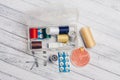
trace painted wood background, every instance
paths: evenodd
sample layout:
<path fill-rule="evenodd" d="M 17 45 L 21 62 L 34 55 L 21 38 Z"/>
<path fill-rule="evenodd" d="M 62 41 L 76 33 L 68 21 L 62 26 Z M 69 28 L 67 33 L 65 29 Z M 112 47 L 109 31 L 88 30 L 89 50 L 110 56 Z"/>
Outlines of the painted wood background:
<path fill-rule="evenodd" d="M 0 0 L 0 80 L 120 80 L 120 0 Z M 33 63 L 26 63 L 26 61 L 34 61 L 33 57 L 29 54 L 27 54 L 27 34 L 26 36 L 27 25 L 25 22 L 26 11 L 33 10 L 36 8 L 40 8 L 40 9 L 54 3 L 55 4 L 61 4 L 68 7 L 73 7 L 78 9 L 79 11 L 79 18 L 78 22 L 79 28 L 85 25 L 89 25 L 92 28 L 94 37 L 96 41 L 97 45 L 93 48 L 88 50 L 90 54 L 91 58 L 90 62 L 87 66 L 79 68 L 72 66 L 71 72 L 69 73 L 61 73 L 57 72 L 57 67 L 56 65 L 52 65 L 45 67 L 42 66 L 42 61 L 39 55 L 35 55 L 38 59 L 40 66 L 39 68 L 34 67 L 31 71 L 30 69 Z"/>

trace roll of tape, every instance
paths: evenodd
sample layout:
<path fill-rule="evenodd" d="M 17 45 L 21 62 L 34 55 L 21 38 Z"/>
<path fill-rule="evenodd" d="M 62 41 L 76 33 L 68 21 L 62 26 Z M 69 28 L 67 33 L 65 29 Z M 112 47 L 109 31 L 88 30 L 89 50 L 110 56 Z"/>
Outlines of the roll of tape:
<path fill-rule="evenodd" d="M 59 34 L 61 35 L 57 35 L 57 40 L 58 42 L 67 43 L 69 40 L 69 36 L 66 34 Z"/>
<path fill-rule="evenodd" d="M 92 35 L 91 31 L 89 27 L 85 27 L 81 28 L 80 32 L 83 39 L 86 47 L 89 48 L 90 48 L 96 45 L 95 41 Z"/>

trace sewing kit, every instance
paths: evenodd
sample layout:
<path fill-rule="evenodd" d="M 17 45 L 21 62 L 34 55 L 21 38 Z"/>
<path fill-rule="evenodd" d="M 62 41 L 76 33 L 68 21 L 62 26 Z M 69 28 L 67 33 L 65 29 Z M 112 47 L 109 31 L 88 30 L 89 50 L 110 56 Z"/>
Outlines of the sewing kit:
<path fill-rule="evenodd" d="M 90 59 L 90 57 L 89 53 L 87 49 L 93 48 L 96 44 L 96 43 L 92 34 L 91 28 L 87 26 L 83 26 L 83 27 L 77 22 L 81 19 L 79 19 L 79 13 L 78 9 L 74 8 L 69 8 L 64 6 L 60 6 L 55 4 L 51 5 L 50 6 L 43 9 L 38 9 L 30 11 L 27 11 L 26 23 L 28 26 L 27 30 L 28 40 L 28 53 L 33 56 L 34 62 L 33 60 L 33 65 L 36 65 L 36 67 L 48 68 L 55 68 L 53 69 L 57 72 L 63 73 L 67 73 L 71 72 L 73 67 L 80 68 L 85 66 L 89 63 Z M 59 8 L 60 7 L 62 8 Z M 40 62 L 37 62 L 38 61 Z"/>
<path fill-rule="evenodd" d="M 29 27 L 28 30 L 28 49 L 30 53 L 32 52 L 36 53 L 37 52 L 41 52 L 43 53 L 43 57 L 42 55 L 44 61 L 43 65 L 46 66 L 50 66 L 46 63 L 50 63 L 55 64 L 57 63 L 58 67 L 58 71 L 61 72 L 70 72 L 71 65 L 78 66 L 76 67 L 81 67 L 87 65 L 90 59 L 90 56 L 86 49 L 87 48 L 92 48 L 96 44 L 94 40 L 91 32 L 89 27 L 85 27 L 81 28 L 80 33 L 80 34 L 82 37 L 83 41 L 85 45 L 85 47 L 83 46 L 77 46 L 76 47 L 77 43 L 78 38 L 76 37 L 80 35 L 77 35 L 77 29 L 75 25 L 66 25 L 64 26 L 43 26 Z M 50 54 L 53 53 L 55 54 Z M 49 53 L 50 52 L 52 53 Z"/>

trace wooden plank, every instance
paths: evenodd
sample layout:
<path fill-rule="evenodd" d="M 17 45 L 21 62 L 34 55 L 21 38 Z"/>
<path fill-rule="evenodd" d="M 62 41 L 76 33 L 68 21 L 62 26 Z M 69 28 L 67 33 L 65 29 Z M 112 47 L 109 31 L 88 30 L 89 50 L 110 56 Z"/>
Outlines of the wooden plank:
<path fill-rule="evenodd" d="M 35 6 L 43 6 L 48 5 L 50 2 L 46 0 L 33 0 L 35 1 L 31 0 L 32 1 L 26 0 L 21 0 L 24 1 L 26 3 L 28 3 Z M 40 5 L 38 5 L 38 4 L 39 4 Z"/>
<path fill-rule="evenodd" d="M 118 0 L 93 0 L 104 6 L 109 7 L 113 9 L 115 9 L 115 10 L 120 12 L 120 1 Z"/>
<path fill-rule="evenodd" d="M 107 79 L 112 80 L 119 80 L 120 78 L 120 77 L 115 76 L 117 75 L 109 74 L 111 73 L 101 69 L 99 69 L 97 67 L 89 65 L 85 66 L 87 67 L 78 68 L 74 68 L 74 71 L 75 69 L 76 73 L 81 74 L 79 73 L 84 74 L 87 76 L 91 76 L 93 79 L 98 80 L 109 80 Z"/>
<path fill-rule="evenodd" d="M 21 80 L 21 79 L 14 76 L 10 74 L 6 73 L 0 71 L 0 80 L 9 80 L 7 79 L 12 80 Z"/>
<path fill-rule="evenodd" d="M 7 18 L 22 24 L 25 24 L 25 14 L 24 14 L 21 12 L 8 7 L 1 4 L 0 5 L 0 15 Z"/>
<path fill-rule="evenodd" d="M 27 39 L 27 26 L 20 24 L 16 22 L 10 20 L 6 18 L 0 16 L 0 23 L 1 21 L 0 25 L 0 29 L 1 29 L 15 35 L 25 39 Z"/>
<path fill-rule="evenodd" d="M 38 80 L 42 79 L 43 80 L 48 80 L 40 76 L 36 75 L 24 70 L 11 65 L 4 62 L 0 60 L 0 65 L 3 65 L 1 66 L 0 67 L 0 71 L 10 74 L 22 79 L 23 80 L 29 79 L 30 80 L 34 80 L 32 79 Z"/>
<path fill-rule="evenodd" d="M 79 16 L 80 18 L 84 13 L 84 17 L 85 16 L 89 18 L 91 19 L 89 20 L 93 19 L 93 21 L 97 21 L 106 25 L 113 26 L 111 25 L 117 26 L 115 25 L 119 26 L 119 21 L 120 19 L 117 17 L 120 16 L 120 13 L 117 11 L 108 7 L 103 6 L 100 4 L 99 4 L 95 1 L 88 0 L 86 1 L 80 0 L 75 2 L 74 0 L 68 1 L 70 0 L 63 0 L 59 1 L 55 0 L 57 1 L 52 1 L 55 2 L 57 4 L 65 4 L 65 7 L 71 7 L 69 8 L 74 7 L 72 8 L 77 7 L 80 12 L 80 16 Z M 38 0 L 35 2 L 34 2 L 31 0 L 32 1 L 24 0 L 25 1 L 33 3 L 36 5 L 37 5 L 37 7 L 41 8 L 41 7 L 38 2 L 43 2 Z M 51 3 L 53 2 L 48 0 L 49 3 Z M 108 23 L 112 23 L 111 22 L 113 23 L 109 25 Z M 116 2 L 117 4 L 117 1 L 113 1 L 114 2 Z M 57 6 L 55 7 L 59 7 L 61 6 Z M 80 5 L 78 4 L 83 3 Z M 107 2 L 109 2 L 108 5 L 110 2 L 110 1 Z M 111 0 L 111 4 L 112 4 L 112 2 Z M 119 5 L 119 0 L 118 2 Z M 86 6 L 83 5 L 88 5 Z M 82 12 L 82 15 L 81 14 Z"/>
<path fill-rule="evenodd" d="M 0 2 L 1 4 L 10 5 L 8 6 L 14 9 L 24 12 L 26 12 L 32 9 L 36 9 L 38 7 L 31 5 L 29 5 L 29 4 L 22 1 L 16 0 L 8 1 L 10 0 L 1 0 Z M 11 4 L 12 4 L 12 5 L 11 6 Z M 13 8 L 13 7 L 14 7 L 15 8 Z"/>

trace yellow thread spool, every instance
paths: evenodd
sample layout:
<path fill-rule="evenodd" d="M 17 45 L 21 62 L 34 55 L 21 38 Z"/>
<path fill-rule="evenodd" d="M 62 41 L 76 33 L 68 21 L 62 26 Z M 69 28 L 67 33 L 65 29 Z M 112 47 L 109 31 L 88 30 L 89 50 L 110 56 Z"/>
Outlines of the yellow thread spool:
<path fill-rule="evenodd" d="M 95 41 L 93 37 L 89 27 L 82 27 L 80 31 L 82 37 L 87 48 L 90 48 L 96 45 Z"/>
<path fill-rule="evenodd" d="M 60 42 L 65 43 L 69 41 L 69 36 L 66 34 L 60 34 L 62 35 L 57 35 L 57 41 Z"/>

